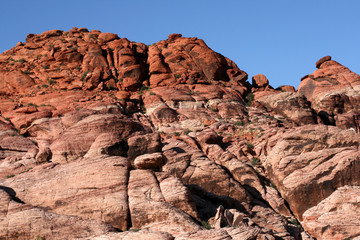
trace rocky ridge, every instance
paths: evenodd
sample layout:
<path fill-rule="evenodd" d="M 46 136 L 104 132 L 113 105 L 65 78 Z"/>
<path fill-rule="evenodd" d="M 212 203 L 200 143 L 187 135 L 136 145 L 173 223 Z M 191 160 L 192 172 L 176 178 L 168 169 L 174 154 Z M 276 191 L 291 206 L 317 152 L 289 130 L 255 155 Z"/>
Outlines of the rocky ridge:
<path fill-rule="evenodd" d="M 358 211 L 359 161 L 359 106 L 360 76 L 328 57 L 321 58 L 316 64 L 317 70 L 303 78 L 297 91 L 291 85 L 272 89 L 266 76 L 261 74 L 253 76 L 251 85 L 247 80 L 247 74 L 227 58 L 213 51 L 200 39 L 183 37 L 179 34 L 171 34 L 167 39 L 148 46 L 130 41 L 115 34 L 73 27 L 70 31 L 51 30 L 40 34 L 29 34 L 24 42 L 0 55 L 0 238 L 11 239 L 285 239 L 356 239 L 360 234 L 356 215 Z"/>

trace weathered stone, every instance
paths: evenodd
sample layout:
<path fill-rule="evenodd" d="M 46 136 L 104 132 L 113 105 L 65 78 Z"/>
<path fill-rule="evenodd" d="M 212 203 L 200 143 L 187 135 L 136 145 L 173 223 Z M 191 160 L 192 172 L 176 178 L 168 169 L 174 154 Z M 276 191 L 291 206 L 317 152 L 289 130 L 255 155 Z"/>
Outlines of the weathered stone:
<path fill-rule="evenodd" d="M 10 188 L 0 186 L 0 239 L 37 239 L 41 238 L 52 239 L 64 239 L 83 238 L 95 235 L 99 235 L 114 230 L 114 229 L 100 221 L 92 220 L 85 220 L 78 217 L 58 214 L 49 212 L 42 208 L 35 207 L 23 203 L 13 195 L 14 191 Z"/>
<path fill-rule="evenodd" d="M 269 82 L 266 76 L 262 74 L 257 74 L 252 77 L 252 83 L 253 87 L 258 88 L 264 88 L 268 86 L 269 84 Z"/>
<path fill-rule="evenodd" d="M 132 227 L 136 229 L 141 228 L 147 228 L 159 231 L 166 231 L 173 235 L 177 235 L 182 232 L 197 231 L 201 229 L 201 227 L 197 225 L 191 217 L 182 211 L 168 203 L 166 201 L 163 195 L 156 179 L 152 172 L 148 170 L 133 170 L 130 172 L 129 187 L 128 185 L 129 204 L 131 217 Z"/>
<path fill-rule="evenodd" d="M 280 114 L 285 117 L 297 124 L 303 125 L 306 124 L 312 124 L 316 123 L 316 116 L 311 107 L 311 103 L 302 95 L 298 93 L 286 92 L 280 92 L 282 93 L 270 94 L 261 96 L 255 95 L 255 100 L 268 109 L 273 111 L 278 114 Z"/>
<path fill-rule="evenodd" d="M 125 118 L 125 117 L 113 114 L 99 114 L 87 117 L 78 122 L 74 125 L 65 130 L 63 134 L 53 142 L 50 146 L 51 151 L 53 155 L 52 162 L 61 162 L 59 163 L 67 162 L 78 159 L 86 154 L 99 134 L 106 133 L 110 134 L 115 132 L 118 136 L 118 138 L 125 139 L 135 132 L 143 130 L 143 127 L 137 122 Z"/>
<path fill-rule="evenodd" d="M 13 189 L 16 197 L 29 204 L 49 209 L 55 213 L 76 216 L 86 219 L 95 219 L 103 221 L 117 228 L 124 230 L 128 228 L 128 206 L 127 197 L 128 167 L 128 161 L 124 158 L 115 156 L 113 157 L 103 157 L 96 158 L 91 161 L 77 161 L 62 165 L 55 166 L 51 165 L 38 168 L 28 172 L 17 175 L 12 178 L 4 179 L 0 180 L 0 185 Z"/>
<path fill-rule="evenodd" d="M 326 56 L 320 59 L 316 62 L 316 68 L 320 68 L 322 63 L 327 62 L 325 61 L 330 61 L 331 60 L 331 56 Z"/>
<path fill-rule="evenodd" d="M 302 214 L 308 209 L 316 205 L 322 200 L 327 197 L 337 188 L 346 185 L 360 185 L 360 180 L 356 172 L 360 171 L 359 166 L 360 159 L 358 150 L 359 144 L 358 135 L 351 130 L 343 131 L 337 127 L 327 126 L 317 126 L 308 125 L 295 128 L 286 132 L 280 132 L 268 139 L 266 145 L 257 150 L 263 157 L 267 175 L 276 186 L 284 199 L 288 202 L 292 211 L 298 219 L 302 219 Z"/>
<path fill-rule="evenodd" d="M 303 215 L 303 222 L 302 222 L 304 229 L 317 239 L 353 239 L 360 235 L 360 221 L 359 217 L 360 211 L 360 186 L 345 186 L 339 188 L 328 197 L 323 200 L 317 205 L 307 210 Z"/>
<path fill-rule="evenodd" d="M 108 233 L 104 235 L 94 237 L 86 238 L 89 240 L 119 240 L 144 239 L 169 240 L 173 240 L 174 238 L 171 234 L 164 232 L 157 231 L 153 231 L 146 229 L 138 231 L 135 229 L 136 230 L 131 230 L 123 232 L 112 233 Z"/>
<path fill-rule="evenodd" d="M 140 155 L 153 153 L 162 151 L 161 150 L 161 142 L 160 135 L 156 133 L 152 133 L 154 134 L 138 135 L 128 138 L 127 143 L 129 148 L 127 154 L 130 159 L 134 159 L 138 156 Z"/>
<path fill-rule="evenodd" d="M 152 154 L 147 154 L 141 155 L 135 158 L 134 163 L 135 168 L 140 169 L 148 169 L 157 170 L 161 168 L 166 162 L 166 160 L 163 154 L 161 153 L 150 153 Z"/>

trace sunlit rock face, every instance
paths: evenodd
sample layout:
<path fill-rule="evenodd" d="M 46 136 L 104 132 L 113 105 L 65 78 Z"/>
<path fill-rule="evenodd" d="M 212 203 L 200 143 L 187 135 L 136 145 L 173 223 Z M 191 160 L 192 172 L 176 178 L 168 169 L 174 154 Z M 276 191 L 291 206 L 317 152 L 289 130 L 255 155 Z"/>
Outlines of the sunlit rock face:
<path fill-rule="evenodd" d="M 274 89 L 264 74 L 255 75 L 249 84 L 247 74 L 232 61 L 209 48 L 202 39 L 183 37 L 179 34 L 172 34 L 165 40 L 149 45 L 133 42 L 119 35 L 81 28 L 74 28 L 69 31 L 52 30 L 39 34 L 29 34 L 26 41 L 0 55 L 0 238 L 9 239 L 254 239 L 329 239 L 332 234 L 340 239 L 356 236 L 356 210 L 359 164 L 358 106 L 357 99 L 359 76 L 326 56 L 317 62 L 318 70 L 302 79 L 297 92 L 293 86 L 284 86 Z M 355 230 L 346 233 L 344 229 L 349 223 Z M 339 220 L 340 214 L 350 221 Z M 339 196 L 345 194 L 342 202 Z"/>

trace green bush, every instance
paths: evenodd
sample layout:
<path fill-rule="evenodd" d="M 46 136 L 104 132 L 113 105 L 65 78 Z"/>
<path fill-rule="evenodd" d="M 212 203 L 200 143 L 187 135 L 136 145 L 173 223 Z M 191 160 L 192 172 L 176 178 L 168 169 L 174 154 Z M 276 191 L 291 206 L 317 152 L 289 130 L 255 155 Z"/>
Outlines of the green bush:
<path fill-rule="evenodd" d="M 252 166 L 255 166 L 259 164 L 260 163 L 260 159 L 256 157 L 253 157 L 251 163 Z"/>
<path fill-rule="evenodd" d="M 50 86 L 51 85 L 53 85 L 57 82 L 55 80 L 51 79 L 50 78 L 48 82 Z"/>
<path fill-rule="evenodd" d="M 249 142 L 246 143 L 249 148 L 252 149 L 254 148 L 254 145 Z"/>
<path fill-rule="evenodd" d="M 208 230 L 210 230 L 212 228 L 210 224 L 206 221 L 202 220 L 201 223 L 204 228 Z"/>
<path fill-rule="evenodd" d="M 250 106 L 254 98 L 254 94 L 253 93 L 249 93 L 245 98 L 246 102 L 246 106 Z"/>
<path fill-rule="evenodd" d="M 236 126 L 244 126 L 245 125 L 244 122 L 240 121 L 237 121 L 233 124 Z"/>
<path fill-rule="evenodd" d="M 85 79 L 88 73 L 90 73 L 90 71 L 85 71 L 82 75 L 81 79 L 83 82 L 87 80 Z"/>

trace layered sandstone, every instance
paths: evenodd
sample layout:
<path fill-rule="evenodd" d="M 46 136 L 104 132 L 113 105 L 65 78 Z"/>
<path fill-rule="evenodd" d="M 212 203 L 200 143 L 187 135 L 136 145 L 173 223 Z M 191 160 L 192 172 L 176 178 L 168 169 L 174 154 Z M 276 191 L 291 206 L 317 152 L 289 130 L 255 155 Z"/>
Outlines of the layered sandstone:
<path fill-rule="evenodd" d="M 351 225 L 355 230 L 360 225 L 354 220 L 358 209 L 356 191 L 360 184 L 358 176 L 359 169 L 358 100 L 358 75 L 328 57 L 319 60 L 316 65 L 319 69 L 304 78 L 297 92 L 291 85 L 272 89 L 265 74 L 254 75 L 252 85 L 247 80 L 247 74 L 227 58 L 211 50 L 202 39 L 183 37 L 179 34 L 171 34 L 167 39 L 148 46 L 108 33 L 82 28 L 74 28 L 69 31 L 52 30 L 39 34 L 29 34 L 24 42 L 0 55 L 0 238 L 13 239 L 74 239 L 313 239 L 306 231 L 318 239 L 355 237 L 358 233 L 354 230 L 346 236 L 344 228 Z M 340 221 L 341 216 L 349 216 L 350 221 Z"/>

